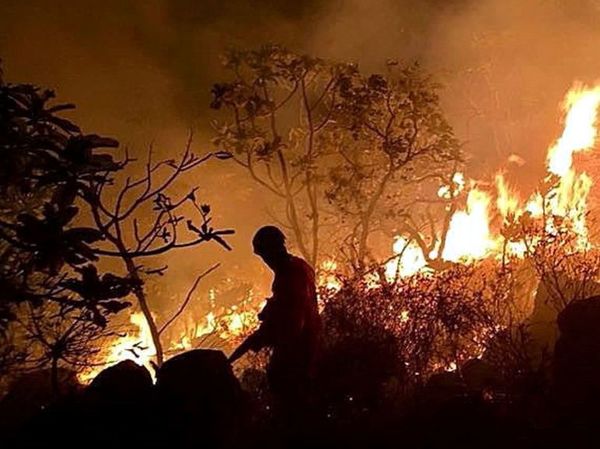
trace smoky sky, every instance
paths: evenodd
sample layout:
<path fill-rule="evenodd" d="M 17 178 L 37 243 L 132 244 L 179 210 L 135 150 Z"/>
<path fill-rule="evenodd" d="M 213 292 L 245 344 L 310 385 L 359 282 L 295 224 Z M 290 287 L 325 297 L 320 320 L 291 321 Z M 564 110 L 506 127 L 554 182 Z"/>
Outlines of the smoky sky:
<path fill-rule="evenodd" d="M 294 49 L 337 59 L 352 59 L 370 66 L 381 63 L 386 56 L 416 58 L 426 51 L 429 30 L 438 14 L 459 9 L 462 2 L 433 1 L 417 2 L 352 2 L 313 0 L 299 1 L 254 1 L 234 0 L 224 1 L 158 0 L 131 2 L 115 0 L 99 1 L 8 1 L 0 5 L 0 51 L 9 80 L 29 81 L 56 88 L 60 96 L 78 104 L 81 120 L 101 131 L 117 133 L 122 141 L 137 143 L 162 137 L 173 127 L 206 128 L 211 85 L 222 76 L 219 57 L 228 47 L 252 47 L 268 42 L 280 43 Z"/>
<path fill-rule="evenodd" d="M 600 0 L 306 0 L 302 1 L 184 0 L 125 1 L 121 0 L 1 0 L 0 5 L 0 54 L 6 79 L 15 82 L 30 82 L 55 89 L 59 99 L 77 104 L 78 109 L 70 115 L 87 131 L 114 136 L 140 155 L 151 142 L 162 155 L 180 151 L 190 129 L 195 131 L 195 145 L 209 149 L 211 112 L 209 108 L 211 85 L 224 77 L 218 56 L 229 47 L 251 48 L 267 42 L 280 43 L 292 49 L 335 60 L 356 62 L 365 71 L 381 71 L 386 60 L 418 61 L 442 84 L 441 97 L 445 109 L 468 156 L 467 175 L 484 178 L 505 165 L 509 154 L 518 154 L 526 164 L 513 170 L 526 174 L 518 180 L 525 185 L 543 172 L 545 150 L 560 131 L 560 101 L 575 80 L 590 84 L 600 79 Z M 252 257 L 248 243 L 255 228 L 268 220 L 269 199 L 230 165 L 213 164 L 193 181 L 199 181 L 207 201 L 214 205 L 217 220 L 238 230 L 233 241 L 236 251 L 223 260 L 231 267 L 258 266 Z M 178 262 L 186 274 L 198 262 L 189 258 Z"/>
<path fill-rule="evenodd" d="M 496 156 L 498 141 L 506 138 L 486 129 L 496 120 L 516 121 L 532 113 L 555 113 L 557 103 L 574 79 L 592 82 L 600 73 L 597 52 L 600 34 L 600 2 L 589 0 L 307 0 L 303 1 L 185 0 L 130 1 L 6 0 L 0 3 L 0 52 L 8 80 L 33 82 L 56 89 L 60 97 L 78 104 L 76 117 L 87 128 L 115 135 L 125 144 L 140 146 L 154 140 L 166 143 L 179 140 L 183 128 L 208 132 L 210 91 L 211 84 L 223 77 L 218 56 L 228 47 L 254 47 L 266 42 L 278 42 L 296 50 L 338 60 L 356 62 L 366 71 L 379 71 L 386 59 L 419 60 L 447 85 L 443 93 L 449 115 L 463 141 L 477 140 L 474 157 Z M 473 133 L 473 120 L 467 109 L 478 109 L 479 116 L 489 115 L 497 105 L 507 117 L 493 117 L 474 126 L 484 128 Z M 515 145 L 514 151 L 523 151 L 519 135 L 499 145 Z M 462 96 L 470 89 L 479 102 L 476 107 Z M 490 105 L 486 95 L 497 96 L 496 105 Z M 472 73 L 485 70 L 490 73 L 475 78 Z M 548 128 L 552 123 L 538 124 Z"/>

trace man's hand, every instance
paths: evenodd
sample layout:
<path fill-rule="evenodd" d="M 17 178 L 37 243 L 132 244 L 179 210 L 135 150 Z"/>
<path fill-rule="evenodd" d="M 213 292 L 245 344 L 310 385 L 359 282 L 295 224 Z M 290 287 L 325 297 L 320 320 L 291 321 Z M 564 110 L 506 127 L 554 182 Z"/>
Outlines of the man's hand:
<path fill-rule="evenodd" d="M 250 349 L 245 347 L 244 348 L 244 343 L 246 343 L 247 339 L 239 346 L 235 349 L 233 353 L 229 356 L 228 361 L 232 364 L 244 355 Z"/>
<path fill-rule="evenodd" d="M 259 338 L 260 340 L 259 333 L 255 332 L 245 339 L 233 352 L 228 359 L 230 363 L 233 363 L 246 354 L 250 350 L 256 350 L 260 349 L 259 342 Z"/>
<path fill-rule="evenodd" d="M 257 315 L 257 316 L 260 321 L 265 321 L 265 320 L 269 313 L 270 308 L 271 308 L 274 301 L 272 297 L 268 297 L 270 298 L 265 298 L 266 303 L 265 304 L 261 310 Z"/>

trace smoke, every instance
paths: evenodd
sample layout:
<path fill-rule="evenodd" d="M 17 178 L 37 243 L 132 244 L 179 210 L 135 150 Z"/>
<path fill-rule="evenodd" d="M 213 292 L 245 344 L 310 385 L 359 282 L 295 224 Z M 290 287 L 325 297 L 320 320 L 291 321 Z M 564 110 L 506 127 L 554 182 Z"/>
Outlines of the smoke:
<path fill-rule="evenodd" d="M 381 70 L 386 59 L 418 60 L 447 86 L 442 93 L 448 114 L 474 156 L 473 162 L 478 168 L 483 161 L 492 165 L 516 152 L 528 161 L 541 162 L 545 145 L 551 138 L 559 100 L 574 80 L 593 82 L 600 73 L 600 60 L 595 53 L 600 36 L 600 3 L 596 0 L 428 0 L 417 2 L 406 0 L 312 0 L 307 2 L 186 0 L 154 0 L 145 2 L 42 0 L 23 2 L 7 0 L 0 7 L 0 50 L 8 79 L 33 82 L 57 88 L 61 97 L 78 103 L 77 120 L 87 128 L 118 136 L 123 143 L 141 147 L 153 141 L 167 145 L 182 144 L 187 129 L 194 128 L 204 136 L 208 133 L 210 85 L 223 76 L 218 56 L 229 46 L 251 47 L 270 41 L 324 57 L 358 62 L 365 70 Z"/>
<path fill-rule="evenodd" d="M 466 149 L 472 156 L 470 167 L 472 175 L 483 176 L 505 162 L 511 154 L 517 154 L 527 162 L 524 171 L 542 173 L 546 148 L 559 131 L 559 105 L 564 94 L 577 79 L 591 84 L 600 77 L 600 63 L 596 50 L 600 37 L 600 2 L 584 0 L 533 0 L 433 1 L 417 2 L 386 0 L 370 1 L 352 0 L 332 9 L 322 19 L 310 41 L 310 49 L 338 59 L 355 60 L 368 70 L 378 70 L 386 59 L 418 60 L 445 85 L 442 96 L 447 113 Z"/>
<path fill-rule="evenodd" d="M 0 4 L 0 52 L 7 81 L 30 82 L 57 89 L 59 98 L 79 105 L 72 117 L 87 130 L 114 136 L 140 156 L 151 141 L 163 156 L 181 150 L 189 130 L 194 128 L 196 148 L 209 148 L 210 85 L 223 77 L 218 55 L 230 46 L 251 47 L 267 42 L 281 43 L 296 50 L 342 61 L 356 61 L 364 70 L 381 71 L 387 59 L 418 60 L 443 83 L 442 98 L 449 117 L 470 156 L 467 174 L 483 178 L 504 164 L 515 173 L 513 178 L 525 187 L 543 171 L 546 148 L 559 133 L 559 102 L 575 80 L 591 83 L 600 77 L 600 58 L 596 57 L 600 42 L 600 2 L 596 0 L 372 0 L 314 0 L 299 2 L 224 0 L 79 1 L 6 0 Z M 170 283 L 185 286 L 214 259 L 223 261 L 229 272 L 266 274 L 251 255 L 249 241 L 254 228 L 270 220 L 266 212 L 269 198 L 229 164 L 213 164 L 197 176 L 205 200 L 215 206 L 215 223 L 236 228 L 233 252 L 225 256 L 220 250 L 202 250 L 171 259 Z M 507 159 L 514 154 L 525 164 L 508 164 Z"/>

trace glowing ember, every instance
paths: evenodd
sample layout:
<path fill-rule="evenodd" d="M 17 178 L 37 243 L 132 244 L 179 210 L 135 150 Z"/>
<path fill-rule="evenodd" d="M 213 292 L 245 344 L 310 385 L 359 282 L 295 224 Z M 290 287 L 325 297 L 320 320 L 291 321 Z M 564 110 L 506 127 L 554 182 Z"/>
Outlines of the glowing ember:
<path fill-rule="evenodd" d="M 408 311 L 406 310 L 402 310 L 400 314 L 400 321 L 404 323 L 404 322 L 408 321 L 410 316 Z"/>

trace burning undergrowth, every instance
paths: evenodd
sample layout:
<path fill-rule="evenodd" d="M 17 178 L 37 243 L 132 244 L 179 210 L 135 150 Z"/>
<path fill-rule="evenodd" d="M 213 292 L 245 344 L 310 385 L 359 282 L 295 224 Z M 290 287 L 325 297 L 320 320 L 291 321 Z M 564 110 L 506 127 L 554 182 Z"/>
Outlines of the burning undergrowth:
<path fill-rule="evenodd" d="M 385 346 L 393 340 L 397 359 L 402 362 L 407 380 L 419 382 L 439 370 L 454 371 L 470 359 L 487 358 L 503 365 L 533 363 L 535 358 L 527 344 L 530 318 L 537 306 L 551 307 L 557 313 L 573 300 L 582 299 L 595 293 L 600 266 L 600 254 L 589 237 L 587 199 L 592 183 L 589 175 L 573 168 L 573 153 L 594 148 L 598 90 L 576 86 L 565 99 L 566 125 L 562 136 L 548 152 L 549 174 L 529 200 L 523 202 L 507 187 L 501 173 L 496 178 L 495 192 L 483 190 L 473 180 L 468 188 L 462 174 L 454 175 L 452 186 L 441 186 L 438 196 L 447 198 L 463 196 L 466 205 L 451 216 L 445 236 L 428 255 L 410 236 L 398 236 L 394 245 L 395 258 L 363 275 L 340 281 L 324 294 L 324 316 L 333 342 L 347 339 Z M 546 293 L 543 306 L 535 303 L 536 293 L 541 282 Z M 525 367 L 511 366 L 511 375 Z"/>

